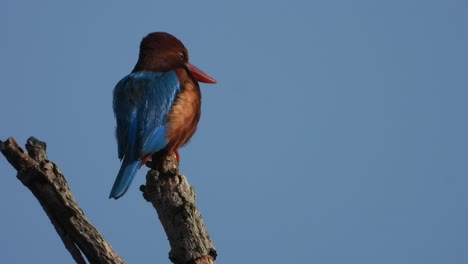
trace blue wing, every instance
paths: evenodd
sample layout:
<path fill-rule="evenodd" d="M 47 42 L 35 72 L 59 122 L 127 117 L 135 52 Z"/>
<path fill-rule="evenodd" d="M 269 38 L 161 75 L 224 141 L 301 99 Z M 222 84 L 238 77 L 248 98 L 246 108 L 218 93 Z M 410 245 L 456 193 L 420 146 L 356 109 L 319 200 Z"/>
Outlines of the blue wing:
<path fill-rule="evenodd" d="M 167 144 L 167 116 L 169 113 L 177 95 L 180 91 L 180 85 L 176 74 L 173 70 L 165 73 L 145 72 L 138 72 L 130 74 L 121 80 L 115 87 L 113 105 L 117 123 L 116 134 L 118 145 L 118 155 L 120 159 L 123 159 L 121 167 L 111 192 L 110 197 L 117 199 L 125 193 L 142 162 L 141 158 L 147 155 L 158 151 L 164 148 Z"/>

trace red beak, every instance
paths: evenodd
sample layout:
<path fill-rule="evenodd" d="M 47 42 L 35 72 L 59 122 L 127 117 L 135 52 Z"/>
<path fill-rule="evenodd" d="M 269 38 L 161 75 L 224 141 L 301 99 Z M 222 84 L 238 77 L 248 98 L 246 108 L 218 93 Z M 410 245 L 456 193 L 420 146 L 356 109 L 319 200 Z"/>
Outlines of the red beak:
<path fill-rule="evenodd" d="M 207 74 L 200 69 L 193 65 L 187 62 L 187 64 L 186 64 L 189 70 L 192 74 L 195 79 L 200 82 L 213 84 L 216 83 L 216 80 L 212 77 Z"/>

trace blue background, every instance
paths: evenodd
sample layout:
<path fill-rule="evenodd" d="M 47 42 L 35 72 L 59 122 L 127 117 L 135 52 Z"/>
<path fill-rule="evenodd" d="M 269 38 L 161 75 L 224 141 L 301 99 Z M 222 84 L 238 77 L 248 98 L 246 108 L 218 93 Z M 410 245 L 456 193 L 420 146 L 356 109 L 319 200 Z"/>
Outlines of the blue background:
<path fill-rule="evenodd" d="M 181 39 L 190 51 L 191 62 L 216 78 L 218 85 L 202 85 L 203 112 L 198 131 L 189 145 L 181 150 L 181 168 L 197 192 L 197 202 L 219 254 L 219 263 L 468 263 L 468 103 L 468 5 L 466 1 L 418 1 L 414 0 L 392 1 L 226 1 L 53 1 L 5 1 L 0 10 L 0 59 L 1 89 L 0 100 L 1 140 L 13 135 L 22 145 L 30 135 L 47 142 L 49 158 L 58 164 L 68 180 L 73 193 L 87 215 L 127 263 L 168 263 L 169 245 L 153 208 L 143 200 L 137 187 L 144 183 L 145 168 L 139 173 L 126 196 L 117 201 L 106 199 L 120 165 L 114 135 L 115 122 L 112 111 L 112 91 L 116 83 L 132 70 L 137 58 L 139 42 L 150 31 L 167 31 Z M 0 254 L 4 263 L 74 263 L 33 195 L 15 178 L 15 172 L 2 156 L 0 160 Z"/>

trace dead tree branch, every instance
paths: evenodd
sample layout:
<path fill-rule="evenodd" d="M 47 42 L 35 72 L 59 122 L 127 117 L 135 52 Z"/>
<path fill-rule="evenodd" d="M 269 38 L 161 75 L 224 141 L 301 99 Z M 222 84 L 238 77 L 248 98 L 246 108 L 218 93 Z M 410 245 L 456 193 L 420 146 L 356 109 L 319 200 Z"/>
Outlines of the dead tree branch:
<path fill-rule="evenodd" d="M 206 229 L 200 213 L 195 203 L 196 196 L 194 190 L 189 184 L 185 176 L 180 173 L 175 155 L 171 155 L 160 157 L 154 154 L 152 164 L 148 165 L 154 169 L 149 171 L 146 177 L 146 186 L 141 186 L 141 190 L 145 199 L 152 204 L 157 211 L 160 220 L 168 237 L 171 248 L 169 257 L 173 263 L 191 263 L 204 264 L 215 263 L 217 253 Z"/>
<path fill-rule="evenodd" d="M 17 177 L 24 185 L 30 189 L 43 208 L 73 259 L 79 264 L 86 263 L 85 258 L 91 263 L 126 263 L 114 251 L 111 246 L 93 225 L 88 220 L 74 198 L 63 175 L 57 165 L 47 159 L 45 143 L 31 137 L 26 144 L 27 153 L 11 138 L 4 142 L 0 141 L 0 150 L 9 162 L 17 171 Z M 171 248 L 169 257 L 172 262 L 178 264 L 208 264 L 215 263 L 216 255 L 216 250 L 207 232 L 199 211 L 195 203 L 195 192 L 186 179 L 180 172 L 175 157 L 171 155 L 162 157 L 153 156 L 153 161 L 150 165 L 153 169 L 148 172 L 146 186 L 141 187 L 145 199 L 152 204 L 157 211 L 160 220 L 168 237 Z"/>
<path fill-rule="evenodd" d="M 125 263 L 114 251 L 111 246 L 93 225 L 88 220 L 74 198 L 64 177 L 60 171 L 57 165 L 47 159 L 45 143 L 32 137 L 28 139 L 26 146 L 28 154 L 21 148 L 13 138 L 9 138 L 7 141 L 0 143 L 0 148 L 3 154 L 9 162 L 18 172 L 17 177 L 25 186 L 29 188 L 39 202 L 49 218 L 68 251 L 69 251 L 76 263 L 86 263 L 84 256 L 91 263 Z"/>

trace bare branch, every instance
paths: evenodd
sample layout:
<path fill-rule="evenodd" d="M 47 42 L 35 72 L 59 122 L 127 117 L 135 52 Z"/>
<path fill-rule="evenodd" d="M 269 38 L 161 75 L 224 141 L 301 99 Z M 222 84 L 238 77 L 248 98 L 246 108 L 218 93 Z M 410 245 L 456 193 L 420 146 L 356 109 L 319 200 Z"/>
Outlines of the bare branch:
<path fill-rule="evenodd" d="M 149 171 L 146 177 L 146 186 L 141 186 L 141 190 L 145 199 L 152 204 L 157 211 L 160 220 L 168 237 L 171 248 L 169 255 L 170 260 L 174 263 L 178 264 L 187 263 L 195 263 L 202 264 L 215 263 L 217 253 L 206 229 L 200 213 L 195 203 L 195 193 L 193 189 L 189 184 L 185 176 L 180 173 L 175 155 L 171 155 L 160 157 L 154 154 L 152 164 L 147 164 L 154 169 Z"/>
<path fill-rule="evenodd" d="M 10 163 L 18 171 L 17 178 L 35 195 L 57 231 L 67 249 L 78 264 L 86 263 L 85 258 L 91 263 L 125 263 L 122 259 L 116 254 L 110 245 L 98 231 L 89 221 L 73 197 L 66 181 L 57 165 L 47 159 L 45 143 L 31 137 L 26 144 L 27 153 L 11 138 L 4 142 L 0 141 L 0 150 Z M 141 187 L 145 199 L 152 203 L 167 234 L 171 248 L 169 257 L 172 262 L 178 264 L 214 264 L 217 253 L 206 229 L 200 213 L 195 203 L 195 192 L 188 182 L 185 176 L 181 174 L 178 168 L 178 163 L 174 155 L 165 155 L 161 156 L 153 155 L 153 162 L 148 164 L 153 169 L 148 172 L 146 186 Z"/>
<path fill-rule="evenodd" d="M 76 263 L 86 263 L 82 253 L 90 263 L 114 263 L 116 264 L 125 263 L 114 251 L 111 246 L 92 224 L 88 220 L 74 198 L 64 177 L 60 171 L 57 165 L 47 159 L 45 143 L 31 137 L 28 141 L 26 145 L 29 154 L 24 151 L 17 143 L 14 138 L 10 138 L 6 141 L 0 143 L 0 150 L 10 163 L 18 172 L 17 177 L 24 185 L 30 189 L 37 199 L 50 219 L 65 246 L 72 256 Z"/>

